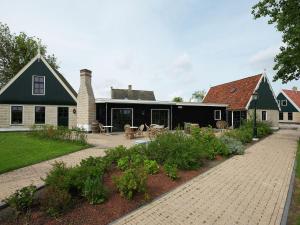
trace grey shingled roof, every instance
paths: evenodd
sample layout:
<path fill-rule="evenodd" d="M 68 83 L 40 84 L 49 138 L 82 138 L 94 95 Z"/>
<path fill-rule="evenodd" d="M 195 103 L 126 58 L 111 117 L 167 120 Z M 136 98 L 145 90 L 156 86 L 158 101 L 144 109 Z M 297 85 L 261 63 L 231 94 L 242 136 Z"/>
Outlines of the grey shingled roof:
<path fill-rule="evenodd" d="M 153 91 L 138 90 L 120 89 L 113 89 L 112 87 L 111 92 L 111 98 L 114 99 L 120 99 L 137 100 L 143 100 L 156 101 L 155 96 Z"/>

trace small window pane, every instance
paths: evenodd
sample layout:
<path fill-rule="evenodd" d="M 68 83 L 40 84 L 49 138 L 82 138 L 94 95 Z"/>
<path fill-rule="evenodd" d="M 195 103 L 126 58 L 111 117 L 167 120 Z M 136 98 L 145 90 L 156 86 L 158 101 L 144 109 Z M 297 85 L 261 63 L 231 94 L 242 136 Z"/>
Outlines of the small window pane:
<path fill-rule="evenodd" d="M 45 77 L 43 76 L 34 76 L 33 79 L 34 84 L 33 85 L 33 94 L 44 94 L 45 90 L 44 89 L 45 82 L 44 84 L 45 80 Z"/>
<path fill-rule="evenodd" d="M 279 115 L 279 120 L 283 120 L 283 112 L 280 112 Z"/>
<path fill-rule="evenodd" d="M 288 120 L 293 120 L 293 114 L 294 113 L 290 112 L 288 114 Z"/>
<path fill-rule="evenodd" d="M 11 124 L 22 124 L 23 120 L 22 122 L 23 116 L 22 117 L 23 107 L 21 106 L 12 106 L 11 109 Z"/>
<path fill-rule="evenodd" d="M 267 119 L 267 112 L 266 111 L 262 111 L 262 121 L 266 121 Z"/>
<path fill-rule="evenodd" d="M 221 110 L 215 110 L 214 112 L 214 116 L 215 118 L 213 119 L 217 120 L 221 120 Z"/>
<path fill-rule="evenodd" d="M 44 124 L 45 122 L 45 107 L 41 106 L 36 106 L 35 109 L 35 123 L 38 124 Z"/>

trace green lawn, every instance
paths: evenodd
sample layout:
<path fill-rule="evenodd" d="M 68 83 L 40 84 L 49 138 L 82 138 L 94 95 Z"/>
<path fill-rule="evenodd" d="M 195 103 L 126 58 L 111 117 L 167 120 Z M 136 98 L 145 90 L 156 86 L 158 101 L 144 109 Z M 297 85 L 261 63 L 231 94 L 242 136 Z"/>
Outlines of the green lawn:
<path fill-rule="evenodd" d="M 288 221 L 287 225 L 300 225 L 300 140 L 298 143 L 298 147 L 296 161 L 296 173 L 294 190 L 292 198 L 292 200 L 289 212 Z"/>
<path fill-rule="evenodd" d="M 19 132 L 9 132 L 7 133 L 0 133 L 0 174 L 8 171 L 50 159 L 73 152 L 74 152 L 85 148 L 89 146 L 75 143 L 61 141 L 42 139 L 35 137 L 31 136 L 27 133 Z"/>

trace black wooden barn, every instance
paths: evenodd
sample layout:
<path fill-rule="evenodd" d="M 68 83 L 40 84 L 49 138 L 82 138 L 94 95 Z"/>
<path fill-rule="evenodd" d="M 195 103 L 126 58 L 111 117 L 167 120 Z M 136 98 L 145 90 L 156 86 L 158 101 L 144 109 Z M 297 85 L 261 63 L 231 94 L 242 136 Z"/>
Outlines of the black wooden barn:
<path fill-rule="evenodd" d="M 192 103 L 181 103 L 161 101 L 128 100 L 112 99 L 96 99 L 96 119 L 104 125 L 113 126 L 112 131 L 122 131 L 125 124 L 129 124 L 133 126 L 138 126 L 142 124 L 148 124 L 146 125 L 155 124 L 163 125 L 171 129 L 182 128 L 185 122 L 196 123 L 201 127 L 205 127 L 210 126 L 215 127 L 218 120 L 226 120 L 226 106 L 228 105 L 222 104 Z"/>

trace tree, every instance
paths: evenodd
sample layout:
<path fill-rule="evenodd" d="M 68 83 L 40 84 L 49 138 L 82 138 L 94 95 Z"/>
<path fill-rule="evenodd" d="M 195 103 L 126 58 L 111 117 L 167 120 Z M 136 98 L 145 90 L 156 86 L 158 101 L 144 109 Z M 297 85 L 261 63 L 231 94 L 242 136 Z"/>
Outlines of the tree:
<path fill-rule="evenodd" d="M 27 36 L 24 32 L 17 34 L 11 33 L 9 28 L 7 25 L 0 22 L 0 88 L 2 87 L 14 76 L 38 53 L 38 49 L 40 46 L 40 52 L 45 58 L 50 65 L 55 69 L 59 68 L 57 64 L 57 58 L 53 55 L 46 55 L 47 51 L 46 45 L 41 44 L 39 38 Z"/>
<path fill-rule="evenodd" d="M 283 84 L 293 80 L 298 80 L 300 77 L 300 0 L 260 0 L 257 4 L 253 6 L 252 13 L 255 19 L 263 17 L 269 17 L 268 24 L 276 24 L 276 28 L 278 31 L 283 33 L 282 38 L 283 44 L 280 48 L 280 52 L 275 58 L 275 66 L 272 68 L 276 71 L 276 75 L 274 77 L 274 81 L 281 80 Z"/>
<path fill-rule="evenodd" d="M 174 97 L 172 101 L 175 102 L 183 102 L 183 98 L 181 97 Z"/>
<path fill-rule="evenodd" d="M 191 99 L 189 100 L 192 102 L 201 102 L 203 99 L 206 93 L 206 91 L 204 90 L 198 90 L 200 91 L 195 91 L 192 95 Z"/>

